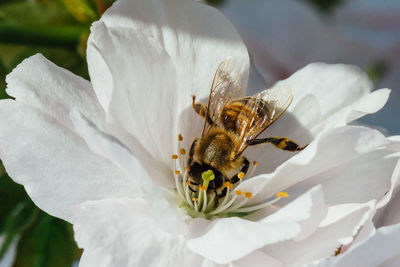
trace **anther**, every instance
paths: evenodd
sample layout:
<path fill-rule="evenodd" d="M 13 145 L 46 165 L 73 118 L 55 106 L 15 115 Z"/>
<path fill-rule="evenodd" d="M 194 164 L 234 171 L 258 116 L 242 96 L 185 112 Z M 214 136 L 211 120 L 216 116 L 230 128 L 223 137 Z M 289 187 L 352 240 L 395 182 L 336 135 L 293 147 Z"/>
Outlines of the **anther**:
<path fill-rule="evenodd" d="M 175 174 L 178 175 L 180 174 L 180 171 L 179 170 L 175 170 Z"/>
<path fill-rule="evenodd" d="M 242 179 L 245 175 L 245 173 L 243 172 L 239 172 L 237 176 L 238 176 L 239 179 Z"/>
<path fill-rule="evenodd" d="M 183 137 L 180 133 L 178 136 L 178 141 L 182 141 L 183 139 Z"/>
<path fill-rule="evenodd" d="M 242 191 L 238 190 L 235 191 L 236 195 L 242 195 L 243 194 Z"/>
<path fill-rule="evenodd" d="M 250 192 L 244 192 L 244 196 L 248 199 L 252 197 L 252 193 Z"/>
<path fill-rule="evenodd" d="M 180 154 L 183 155 L 187 154 L 186 153 L 185 149 L 183 148 L 180 149 Z"/>
<path fill-rule="evenodd" d="M 276 194 L 276 197 L 280 198 L 284 198 L 289 197 L 289 194 L 286 192 L 280 192 Z"/>
<path fill-rule="evenodd" d="M 233 184 L 227 181 L 227 182 L 224 183 L 224 187 L 226 187 L 230 189 L 234 188 L 233 187 Z"/>
<path fill-rule="evenodd" d="M 190 181 L 186 181 L 186 185 L 189 186 L 190 185 Z"/>
<path fill-rule="evenodd" d="M 253 161 L 253 165 L 256 166 L 258 165 L 258 162 L 257 161 Z"/>
<path fill-rule="evenodd" d="M 178 155 L 174 154 L 170 157 L 173 159 L 178 159 Z"/>
<path fill-rule="evenodd" d="M 190 171 L 190 167 L 186 166 L 185 168 L 188 173 Z"/>
<path fill-rule="evenodd" d="M 192 198 L 192 201 L 198 201 L 198 198 Z"/>
<path fill-rule="evenodd" d="M 204 185 L 202 185 L 201 187 L 200 185 L 200 190 L 204 191 L 208 188 Z"/>

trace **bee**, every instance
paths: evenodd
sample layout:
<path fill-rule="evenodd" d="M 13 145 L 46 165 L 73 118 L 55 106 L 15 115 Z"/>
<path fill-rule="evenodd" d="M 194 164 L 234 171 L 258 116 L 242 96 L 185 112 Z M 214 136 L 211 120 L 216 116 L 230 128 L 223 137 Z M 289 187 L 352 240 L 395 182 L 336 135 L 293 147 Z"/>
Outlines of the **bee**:
<path fill-rule="evenodd" d="M 284 87 L 277 89 L 270 89 L 256 95 L 245 97 L 240 97 L 240 86 L 232 58 L 227 58 L 220 64 L 215 73 L 210 92 L 208 106 L 195 102 L 195 96 L 193 96 L 192 106 L 196 113 L 205 119 L 205 123 L 201 137 L 194 140 L 189 151 L 188 166 L 188 174 L 191 184 L 197 186 L 201 184 L 203 173 L 210 170 L 214 173 L 215 177 L 210 183 L 207 189 L 215 192 L 216 200 L 225 196 L 227 189 L 222 185 L 226 182 L 236 183 L 247 173 L 250 163 L 243 153 L 248 146 L 266 143 L 270 143 L 281 149 L 289 151 L 299 151 L 305 149 L 286 137 L 280 137 L 256 138 L 283 114 L 292 102 L 293 96 L 290 89 Z"/>

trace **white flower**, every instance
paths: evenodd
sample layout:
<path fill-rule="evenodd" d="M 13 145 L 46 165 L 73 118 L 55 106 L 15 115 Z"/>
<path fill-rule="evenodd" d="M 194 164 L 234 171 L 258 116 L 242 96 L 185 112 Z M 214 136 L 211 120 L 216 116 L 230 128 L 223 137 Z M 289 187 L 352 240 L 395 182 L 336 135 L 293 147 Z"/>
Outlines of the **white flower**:
<path fill-rule="evenodd" d="M 355 67 L 343 65 L 310 64 L 275 86 L 293 88 L 294 99 L 286 113 L 267 130 L 270 136 L 285 136 L 309 146 L 297 155 L 266 146 L 246 150 L 248 159 L 259 161 L 253 177 L 246 177 L 232 189 L 220 207 L 231 201 L 231 205 L 224 211 L 240 212 L 245 217 L 227 216 L 226 212 L 211 213 L 216 208 L 194 212 L 186 198 L 184 174 L 184 162 L 177 164 L 170 156 L 179 153 L 179 147 L 188 149 L 194 137 L 200 136 L 204 121 L 191 108 L 192 94 L 204 101 L 208 96 L 214 72 L 221 61 L 230 56 L 236 60 L 242 88 L 246 87 L 248 68 L 248 52 L 233 27 L 214 9 L 196 2 L 177 0 L 162 1 L 122 0 L 114 4 L 92 28 L 87 51 L 91 83 L 80 78 L 37 55 L 25 60 L 7 78 L 7 92 L 16 100 L 1 100 L 0 105 L 0 155 L 8 173 L 15 181 L 23 184 L 34 202 L 44 210 L 74 224 L 76 241 L 85 250 L 79 266 L 264 266 L 301 265 L 322 260 L 330 256 L 341 246 L 349 246 L 360 233 L 370 233 L 369 225 L 377 207 L 386 203 L 385 193 L 393 188 L 390 177 L 398 160 L 399 140 L 386 138 L 377 131 L 366 128 L 344 125 L 366 114 L 378 111 L 388 99 L 389 89 L 383 89 L 370 93 L 372 86 L 365 74 Z M 243 209 L 270 201 L 274 202 L 261 209 L 252 211 Z M 282 191 L 289 192 L 290 197 L 276 200 L 275 195 Z M 178 134 L 183 135 L 183 141 L 178 141 Z M 174 174 L 178 166 L 180 174 Z"/>

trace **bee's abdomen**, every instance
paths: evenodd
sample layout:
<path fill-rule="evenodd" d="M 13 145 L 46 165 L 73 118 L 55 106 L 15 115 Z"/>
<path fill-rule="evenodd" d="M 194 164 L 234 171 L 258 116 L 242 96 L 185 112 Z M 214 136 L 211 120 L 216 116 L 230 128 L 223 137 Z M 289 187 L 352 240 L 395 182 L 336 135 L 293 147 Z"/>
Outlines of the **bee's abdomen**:
<path fill-rule="evenodd" d="M 239 98 L 232 101 L 226 105 L 221 113 L 220 119 L 223 125 L 226 130 L 230 130 L 236 133 L 241 132 L 243 126 L 246 127 L 251 127 L 252 120 L 250 120 L 256 116 L 261 118 L 267 115 L 269 111 L 268 110 L 267 106 L 262 103 L 264 102 L 257 102 L 257 105 L 249 104 L 250 96 L 245 98 Z"/>

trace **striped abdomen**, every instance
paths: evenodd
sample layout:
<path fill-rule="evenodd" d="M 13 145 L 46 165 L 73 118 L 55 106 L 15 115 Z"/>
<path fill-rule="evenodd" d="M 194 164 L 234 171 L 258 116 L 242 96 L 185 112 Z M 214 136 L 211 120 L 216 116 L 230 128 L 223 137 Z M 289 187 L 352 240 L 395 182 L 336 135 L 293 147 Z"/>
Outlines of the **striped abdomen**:
<path fill-rule="evenodd" d="M 254 127 L 254 125 L 265 119 L 267 117 L 269 117 L 270 112 L 267 105 L 264 100 L 258 98 L 247 97 L 243 98 L 234 99 L 226 105 L 222 111 L 219 119 L 223 126 L 226 130 L 230 130 L 240 135 L 245 131 L 247 131 Z"/>

